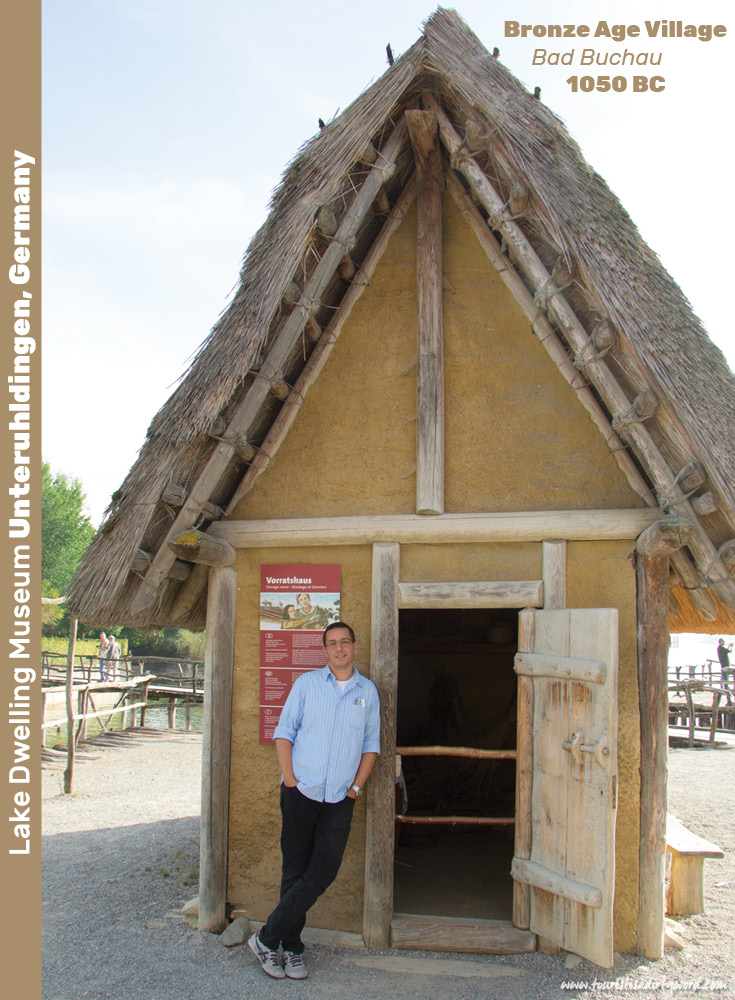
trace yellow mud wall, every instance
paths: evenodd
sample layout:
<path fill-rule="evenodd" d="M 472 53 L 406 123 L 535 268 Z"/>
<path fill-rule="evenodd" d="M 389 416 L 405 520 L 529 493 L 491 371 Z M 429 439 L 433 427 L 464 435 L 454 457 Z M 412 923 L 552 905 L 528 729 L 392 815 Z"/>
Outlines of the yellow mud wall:
<path fill-rule="evenodd" d="M 501 283 L 462 216 L 444 198 L 445 482 L 447 512 L 618 508 L 642 506 L 609 453 L 599 433 L 539 343 L 518 306 Z M 416 321 L 416 220 L 414 208 L 392 238 L 369 287 L 354 308 L 319 379 L 310 390 L 287 438 L 233 516 L 245 519 L 415 513 Z M 255 919 L 264 919 L 276 901 L 280 876 L 278 774 L 274 748 L 258 744 L 259 570 L 261 563 L 339 563 L 342 568 L 342 616 L 355 626 L 359 641 L 358 670 L 369 673 L 371 557 L 370 546 L 246 550 L 238 553 L 238 621 L 235 657 L 228 897 Z M 638 823 L 638 734 L 634 574 L 628 558 L 633 543 L 579 543 L 568 546 L 568 599 L 570 607 L 615 606 L 620 609 L 620 668 L 619 813 L 616 858 L 615 948 L 634 952 L 637 917 Z M 406 581 L 537 579 L 541 576 L 541 544 L 403 546 L 400 577 Z M 309 914 L 310 925 L 361 931 L 366 803 L 357 802 L 353 831 L 339 878 Z"/>

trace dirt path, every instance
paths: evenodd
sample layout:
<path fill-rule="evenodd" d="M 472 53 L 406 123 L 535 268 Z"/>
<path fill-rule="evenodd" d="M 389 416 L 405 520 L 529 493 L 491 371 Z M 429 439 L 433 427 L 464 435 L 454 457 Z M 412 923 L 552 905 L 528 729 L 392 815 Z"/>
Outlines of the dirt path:
<path fill-rule="evenodd" d="M 610 995 L 627 1000 L 664 997 L 735 998 L 735 749 L 672 750 L 670 754 L 670 808 L 689 828 L 724 848 L 726 858 L 705 863 L 706 914 L 683 919 L 684 952 L 670 950 L 660 963 L 641 962 L 632 956 L 619 956 L 614 970 L 604 971 L 582 960 L 571 969 L 562 956 L 449 956 L 391 951 L 372 952 L 316 946 L 308 950 L 310 978 L 301 984 L 272 982 L 263 975 L 245 948 L 224 948 L 216 937 L 202 934 L 166 915 L 197 892 L 201 736 L 197 734 L 132 735 L 123 748 L 94 749 L 77 762 L 73 796 L 63 795 L 62 765 L 44 769 L 43 928 L 44 1000 L 214 1000 L 232 994 L 247 1000 L 275 997 L 285 990 L 300 1000 L 489 1000 L 555 1000 L 567 997 L 591 1000 Z M 716 980 L 716 987 L 703 988 L 706 980 Z"/>

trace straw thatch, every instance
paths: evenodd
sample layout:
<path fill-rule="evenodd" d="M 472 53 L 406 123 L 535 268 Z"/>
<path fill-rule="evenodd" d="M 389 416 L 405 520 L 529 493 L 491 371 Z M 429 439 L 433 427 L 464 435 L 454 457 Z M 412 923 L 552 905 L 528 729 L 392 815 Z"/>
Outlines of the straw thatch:
<path fill-rule="evenodd" d="M 132 561 L 164 549 L 179 508 L 161 497 L 171 483 L 192 490 L 199 480 L 199 503 L 190 510 L 190 523 L 201 527 L 227 507 L 248 468 L 247 461 L 234 452 L 206 493 L 213 507 L 203 511 L 200 478 L 227 426 L 261 374 L 268 352 L 293 310 L 289 289 L 294 281 L 302 290 L 331 243 L 314 224 L 318 211 L 325 205 L 342 220 L 371 169 L 366 152 L 371 145 L 382 153 L 405 109 L 420 106 L 422 93 L 432 93 L 464 141 L 462 156 L 471 157 L 506 199 L 520 182 L 529 193 L 529 207 L 519 225 L 549 271 L 561 259 L 575 276 L 563 293 L 588 332 L 604 318 L 617 330 L 617 341 L 606 361 L 630 401 L 644 389 L 653 390 L 661 403 L 646 427 L 674 474 L 695 459 L 707 474 L 700 492 L 711 491 L 718 509 L 699 521 L 715 556 L 706 566 L 699 552 L 695 582 L 689 579 L 679 594 L 680 620 L 703 623 L 686 595 L 703 580 L 721 600 L 720 611 L 733 603 L 722 564 L 715 564 L 717 549 L 735 534 L 735 379 L 681 292 L 641 237 L 617 199 L 585 160 L 557 117 L 532 96 L 482 45 L 455 12 L 439 8 L 426 23 L 421 37 L 383 76 L 298 152 L 273 196 L 270 215 L 245 252 L 239 286 L 230 305 L 206 339 L 175 392 L 153 420 L 138 459 L 110 504 L 106 517 L 73 582 L 69 604 L 82 620 L 149 625 L 169 624 L 181 580 L 159 579 Z M 337 313 L 350 282 L 335 276 L 308 310 L 321 328 Z M 408 143 L 401 147 L 383 190 L 393 206 L 413 171 L 413 158 Z M 245 432 L 256 449 L 263 440 L 283 403 L 267 395 Z M 364 260 L 383 222 L 377 212 L 368 212 L 356 233 L 349 254 L 358 265 Z M 283 378 L 293 386 L 313 346 L 301 335 L 283 365 Z M 643 452 L 621 435 L 653 487 L 646 501 L 667 508 L 673 499 L 653 492 L 657 481 Z M 202 627 L 205 601 L 203 590 L 180 623 Z"/>

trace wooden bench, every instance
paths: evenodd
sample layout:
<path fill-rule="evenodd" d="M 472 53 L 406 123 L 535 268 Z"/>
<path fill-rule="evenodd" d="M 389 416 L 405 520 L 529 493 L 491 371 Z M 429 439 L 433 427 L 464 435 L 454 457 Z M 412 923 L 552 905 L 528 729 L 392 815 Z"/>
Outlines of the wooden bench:
<path fill-rule="evenodd" d="M 724 852 L 720 847 L 692 833 L 673 814 L 668 814 L 666 829 L 666 848 L 671 854 L 670 880 L 667 895 L 667 913 L 671 916 L 681 916 L 704 912 L 703 870 L 705 858 L 724 858 Z"/>

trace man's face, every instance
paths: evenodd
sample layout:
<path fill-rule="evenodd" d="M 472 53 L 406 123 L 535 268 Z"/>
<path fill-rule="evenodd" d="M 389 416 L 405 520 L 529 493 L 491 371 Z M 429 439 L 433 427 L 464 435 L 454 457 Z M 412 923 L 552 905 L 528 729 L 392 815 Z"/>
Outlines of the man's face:
<path fill-rule="evenodd" d="M 301 594 L 297 599 L 299 605 L 303 610 L 308 611 L 311 607 L 309 595 L 305 594 Z"/>
<path fill-rule="evenodd" d="M 326 651 L 328 663 L 333 673 L 349 674 L 353 667 L 354 657 L 358 647 L 358 643 L 351 640 L 349 631 L 345 628 L 333 628 L 326 634 Z"/>

